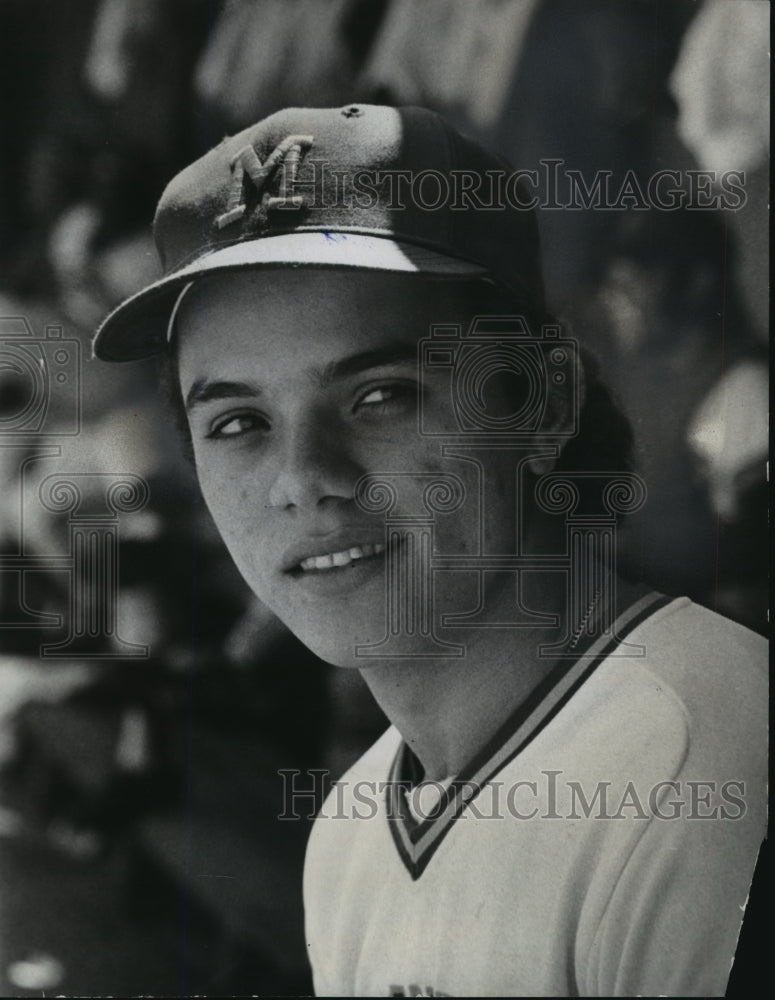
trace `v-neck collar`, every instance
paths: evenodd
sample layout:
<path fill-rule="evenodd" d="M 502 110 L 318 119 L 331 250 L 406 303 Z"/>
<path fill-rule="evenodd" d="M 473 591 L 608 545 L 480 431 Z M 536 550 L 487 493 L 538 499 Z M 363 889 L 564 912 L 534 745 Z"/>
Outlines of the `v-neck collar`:
<path fill-rule="evenodd" d="M 386 801 L 388 822 L 398 853 L 414 881 L 420 877 L 457 818 L 488 782 L 544 729 L 577 691 L 630 632 L 673 599 L 639 586 L 629 589 L 626 609 L 619 611 L 610 628 L 602 635 L 588 637 L 575 645 L 574 658 L 559 658 L 549 673 L 473 759 L 441 794 L 437 803 L 426 819 L 418 820 L 413 816 L 406 800 L 406 793 L 416 782 L 419 764 L 402 739 L 391 765 L 386 791 Z M 613 617 L 610 609 L 597 609 L 610 622 Z"/>

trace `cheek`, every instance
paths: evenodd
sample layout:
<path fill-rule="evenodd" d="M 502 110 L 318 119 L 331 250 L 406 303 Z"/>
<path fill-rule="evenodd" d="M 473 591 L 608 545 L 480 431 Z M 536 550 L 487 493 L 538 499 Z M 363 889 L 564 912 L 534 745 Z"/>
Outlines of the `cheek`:
<path fill-rule="evenodd" d="M 513 554 L 516 540 L 516 528 L 518 516 L 518 506 L 514 463 L 507 460 L 503 462 L 489 460 L 485 451 L 480 458 L 473 448 L 468 457 L 477 461 L 449 461 L 444 470 L 453 473 L 463 482 L 465 501 L 453 514 L 436 516 L 436 534 L 439 550 L 472 555 L 482 550 L 490 554 Z"/>
<path fill-rule="evenodd" d="M 225 474 L 216 469 L 198 466 L 197 470 L 201 492 L 213 520 L 234 561 L 244 575 L 253 574 L 255 566 L 261 564 L 260 556 L 266 536 L 265 523 L 267 519 L 267 510 L 257 490 L 242 479 L 232 474 Z"/>

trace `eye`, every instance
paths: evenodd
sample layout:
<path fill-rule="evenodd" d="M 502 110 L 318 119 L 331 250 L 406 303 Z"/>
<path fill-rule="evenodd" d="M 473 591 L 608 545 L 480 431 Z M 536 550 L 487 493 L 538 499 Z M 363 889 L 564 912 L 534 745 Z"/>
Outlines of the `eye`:
<path fill-rule="evenodd" d="M 243 412 L 224 416 L 215 421 L 206 436 L 209 440 L 234 439 L 258 431 L 269 431 L 269 422 L 259 414 Z"/>
<path fill-rule="evenodd" d="M 390 383 L 371 387 L 361 394 L 353 407 L 353 411 L 368 414 L 377 414 L 388 411 L 401 411 L 410 408 L 416 402 L 417 390 L 415 384 L 401 383 Z"/>

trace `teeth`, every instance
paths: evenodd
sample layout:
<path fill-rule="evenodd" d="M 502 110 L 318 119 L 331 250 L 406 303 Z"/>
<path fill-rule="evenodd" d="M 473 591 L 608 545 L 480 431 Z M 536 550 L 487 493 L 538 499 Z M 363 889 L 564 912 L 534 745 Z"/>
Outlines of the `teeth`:
<path fill-rule="evenodd" d="M 384 552 L 385 548 L 384 544 L 365 544 L 361 546 L 356 546 L 340 551 L 317 556 L 312 556 L 301 561 L 300 566 L 303 571 L 324 570 L 347 565 L 359 559 L 374 556 Z"/>

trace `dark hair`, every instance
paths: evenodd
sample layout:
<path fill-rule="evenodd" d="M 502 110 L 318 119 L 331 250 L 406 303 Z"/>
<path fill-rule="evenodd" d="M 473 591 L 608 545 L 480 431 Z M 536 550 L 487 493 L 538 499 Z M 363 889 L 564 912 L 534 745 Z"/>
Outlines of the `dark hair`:
<path fill-rule="evenodd" d="M 634 470 L 634 438 L 630 422 L 601 377 L 599 360 L 588 348 L 580 347 L 580 362 L 584 372 L 585 390 L 584 399 L 578 417 L 578 433 L 567 441 L 554 468 L 558 472 L 609 472 L 612 477 Z M 193 463 L 193 445 L 180 387 L 176 343 L 173 339 L 172 347 L 161 359 L 159 365 L 159 380 L 163 397 L 172 414 L 183 441 L 185 456 Z M 493 315 L 521 315 L 524 308 L 488 285 L 487 299 Z M 601 486 L 590 483 L 585 486 L 582 480 L 579 513 L 597 512 Z M 543 324 L 558 325 L 551 315 L 544 315 Z M 481 297 L 482 282 L 475 282 L 477 293 Z"/>
<path fill-rule="evenodd" d="M 579 431 L 562 449 L 555 467 L 555 472 L 587 472 L 610 473 L 612 479 L 621 474 L 635 471 L 635 442 L 631 424 L 612 392 L 601 378 L 599 361 L 590 349 L 582 347 L 579 352 L 585 378 L 585 398 L 579 414 Z M 579 484 L 580 499 L 578 513 L 600 513 L 601 484 L 582 479 Z"/>
<path fill-rule="evenodd" d="M 195 464 L 192 439 L 185 406 L 180 385 L 177 350 L 175 340 L 169 349 L 157 358 L 157 368 L 159 389 L 161 397 L 166 407 L 171 413 L 182 443 L 183 452 L 187 460 L 193 465 Z"/>

